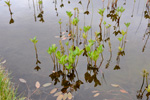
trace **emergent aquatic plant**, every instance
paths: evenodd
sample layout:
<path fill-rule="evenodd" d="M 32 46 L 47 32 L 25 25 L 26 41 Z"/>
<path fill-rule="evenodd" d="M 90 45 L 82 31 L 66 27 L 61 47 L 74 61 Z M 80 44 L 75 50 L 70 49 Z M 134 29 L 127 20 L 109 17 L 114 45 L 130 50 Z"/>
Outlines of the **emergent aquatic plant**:
<path fill-rule="evenodd" d="M 50 47 L 49 48 L 47 51 L 49 55 L 50 54 L 52 60 L 54 64 L 55 67 L 55 55 L 57 48 L 55 44 L 54 44 Z"/>
<path fill-rule="evenodd" d="M 94 45 L 95 41 L 95 40 L 90 39 L 89 42 L 89 44 L 87 45 L 85 45 L 85 49 L 88 56 L 87 59 L 88 63 L 92 62 L 91 63 L 91 65 L 93 60 L 95 62 L 95 66 L 96 68 L 96 63 L 98 59 L 100 54 L 103 52 L 103 48 L 102 44 L 98 46 L 95 50 L 93 50 L 90 48 Z M 90 58 L 90 62 L 89 60 Z"/>
<path fill-rule="evenodd" d="M 40 69 L 42 69 L 37 65 L 42 63 L 38 60 L 38 56 L 36 44 L 38 41 L 36 38 L 36 36 L 32 39 L 29 40 L 33 43 L 34 43 L 34 47 L 36 55 L 36 67 L 34 69 L 38 71 Z"/>
<path fill-rule="evenodd" d="M 101 26 L 101 22 L 102 24 L 104 14 L 105 8 L 103 9 L 99 9 L 98 13 L 101 15 L 100 21 L 100 25 L 98 26 Z"/>

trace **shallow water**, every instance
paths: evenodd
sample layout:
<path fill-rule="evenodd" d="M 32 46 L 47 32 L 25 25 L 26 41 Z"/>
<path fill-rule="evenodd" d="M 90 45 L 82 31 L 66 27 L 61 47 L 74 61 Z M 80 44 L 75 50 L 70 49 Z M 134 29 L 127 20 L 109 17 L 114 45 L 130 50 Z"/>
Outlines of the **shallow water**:
<path fill-rule="evenodd" d="M 54 37 L 59 35 L 60 31 L 58 22 L 61 17 L 62 23 L 62 31 L 65 32 L 67 27 L 66 28 L 66 24 L 69 20 L 67 14 L 66 16 L 66 11 L 73 11 L 73 7 L 78 7 L 80 12 L 79 17 L 79 27 L 83 27 L 85 23 L 86 26 L 91 24 L 92 12 L 92 8 L 93 10 L 92 29 L 92 33 L 99 31 L 100 15 L 97 13 L 98 9 L 103 7 L 102 1 L 98 0 L 92 0 L 90 4 L 88 9 L 90 12 L 89 16 L 83 14 L 86 9 L 88 2 L 87 0 L 82 0 L 83 6 L 77 3 L 80 1 L 70 1 L 70 5 L 67 1 L 63 1 L 64 7 L 60 8 L 61 0 L 58 0 L 56 6 L 53 0 L 43 0 L 43 6 L 42 10 L 44 11 L 43 16 L 44 22 L 39 22 L 40 18 L 36 18 L 40 12 L 40 9 L 36 5 L 36 1 L 34 1 L 35 5 L 35 11 L 34 9 L 33 0 L 23 0 L 19 1 L 15 0 L 10 1 L 12 5 L 11 6 L 12 18 L 14 21 L 14 23 L 9 24 L 11 17 L 8 6 L 4 2 L 3 0 L 0 3 L 0 56 L 7 60 L 6 67 L 12 72 L 13 80 L 16 84 L 19 84 L 18 93 L 22 93 L 27 95 L 27 90 L 26 85 L 19 82 L 19 78 L 25 79 L 31 90 L 35 90 L 35 82 L 38 81 L 42 84 L 49 82 L 54 83 L 49 76 L 53 70 L 53 64 L 48 53 L 46 52 L 49 47 L 53 44 L 59 45 L 59 39 Z M 120 60 L 119 65 L 121 69 L 115 71 L 114 68 L 117 63 L 116 58 L 117 58 L 118 48 L 119 42 L 117 38 L 122 35 L 114 36 L 116 35 L 112 34 L 114 30 L 113 27 L 110 28 L 111 38 L 110 40 L 112 45 L 112 56 L 109 67 L 106 69 L 105 67 L 110 56 L 108 43 L 105 43 L 104 54 L 103 52 L 104 60 L 101 66 L 97 75 L 98 79 L 101 83 L 101 86 L 94 87 L 94 82 L 90 83 L 86 83 L 84 76 L 87 70 L 87 61 L 84 57 L 80 57 L 79 63 L 77 67 L 77 70 L 79 78 L 83 83 L 77 91 L 73 93 L 74 97 L 74 100 L 92 100 L 90 99 L 99 100 L 118 100 L 116 99 L 125 100 L 137 100 L 136 96 L 137 92 L 140 88 L 142 83 L 142 76 L 141 74 L 143 69 L 148 69 L 150 65 L 149 58 L 150 54 L 149 50 L 150 48 L 148 39 L 144 53 L 142 50 L 148 36 L 146 36 L 143 42 L 143 36 L 147 28 L 148 23 L 148 19 L 144 19 L 144 15 L 142 12 L 146 10 L 145 1 L 137 0 L 134 7 L 134 0 L 126 0 L 126 5 L 123 5 L 125 1 L 119 0 L 117 4 L 120 8 L 122 5 L 125 9 L 120 20 L 120 29 L 127 30 L 123 22 L 130 22 L 131 24 L 128 29 L 127 42 L 125 45 L 125 56 L 120 56 Z M 34 37 L 35 35 L 39 41 L 37 44 L 38 58 L 42 63 L 38 65 L 42 68 L 38 72 L 34 70 L 36 63 L 35 53 L 33 45 L 29 39 Z M 31 97 L 34 100 L 45 100 L 46 94 L 42 92 L 39 96 L 35 94 Z M 41 88 L 41 91 L 45 91 L 48 92 L 55 87 L 62 88 L 60 83 L 56 85 L 52 85 L 46 90 L 45 88 Z M 105 16 L 110 12 L 106 9 L 104 16 L 104 20 L 108 23 L 115 25 L 115 23 Z M 119 90 L 122 88 L 116 88 L 111 86 L 111 84 L 117 84 L 130 94 L 122 93 Z M 93 97 L 94 94 L 91 92 L 95 90 L 100 91 L 100 95 L 96 97 Z M 52 95 L 48 95 L 47 99 L 54 100 L 57 98 Z M 104 8 L 108 7 L 107 6 L 107 0 L 105 0 Z M 146 92 L 143 96 L 143 100 L 147 99 L 146 98 Z M 103 79 L 101 71 L 104 73 L 105 79 Z M 131 17 L 133 9 L 133 6 L 134 10 L 133 17 Z M 55 6 L 57 7 L 57 11 L 55 11 Z M 81 44 L 80 48 L 84 47 Z M 94 36 L 91 37 L 94 39 Z"/>

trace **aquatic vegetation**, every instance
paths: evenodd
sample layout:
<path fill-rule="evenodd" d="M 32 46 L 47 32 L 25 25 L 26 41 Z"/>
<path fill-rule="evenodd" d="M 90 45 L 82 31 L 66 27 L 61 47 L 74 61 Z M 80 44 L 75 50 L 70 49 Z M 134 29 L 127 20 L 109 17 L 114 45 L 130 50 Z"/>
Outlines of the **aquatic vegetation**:
<path fill-rule="evenodd" d="M 98 13 L 101 15 L 100 21 L 100 25 L 98 26 L 101 26 L 101 22 L 102 24 L 104 14 L 105 8 L 103 9 L 99 9 Z"/>
<path fill-rule="evenodd" d="M 38 41 L 36 37 L 36 36 L 32 39 L 29 40 L 34 44 L 34 47 L 36 55 L 36 67 L 34 69 L 38 71 L 40 69 L 41 69 L 38 64 L 42 64 L 41 63 L 38 58 L 37 48 L 36 45 Z"/>
<path fill-rule="evenodd" d="M 91 47 L 94 45 L 95 41 L 95 40 L 90 39 L 88 42 L 90 43 L 87 45 L 85 45 L 85 49 L 87 54 L 87 59 L 88 63 L 92 65 L 92 61 L 94 61 L 95 65 L 96 68 L 96 64 L 100 54 L 104 51 L 103 50 L 102 44 L 98 46 L 95 50 L 91 50 Z"/>
<path fill-rule="evenodd" d="M 136 94 L 137 98 L 138 99 L 142 99 L 145 92 L 147 91 L 146 95 L 147 99 L 149 98 L 150 94 L 150 85 L 148 83 L 148 79 L 149 73 L 145 68 L 142 73 L 143 78 L 141 87 L 140 88 L 137 92 L 137 96 Z M 144 90 L 143 88 L 144 86 Z"/>
<path fill-rule="evenodd" d="M 9 8 L 9 10 L 11 18 L 9 22 L 9 24 L 10 24 L 14 23 L 14 19 L 12 18 L 12 14 L 13 14 L 10 7 L 11 6 L 10 1 L 5 1 L 5 2 Z"/>
<path fill-rule="evenodd" d="M 41 0 L 39 0 L 38 4 L 39 2 L 39 4 L 43 4 L 43 1 Z"/>
<path fill-rule="evenodd" d="M 99 9 L 98 13 L 102 16 L 103 16 L 105 9 L 106 8 L 102 9 Z"/>
<path fill-rule="evenodd" d="M 0 100 L 25 100 L 25 98 L 20 95 L 18 97 L 17 94 L 18 96 L 17 91 L 18 93 L 17 88 L 15 88 L 14 83 L 11 82 L 11 79 L 10 74 L 5 68 L 3 65 L 6 61 L 4 60 L 2 63 L 0 60 Z"/>
<path fill-rule="evenodd" d="M 9 8 L 11 6 L 10 1 L 5 1 L 5 2 Z"/>
<path fill-rule="evenodd" d="M 78 62 L 79 58 L 79 57 L 83 52 L 84 51 L 78 48 L 80 47 L 75 46 L 77 47 L 70 47 L 70 50 L 69 47 L 69 42 L 66 43 L 67 49 L 67 51 L 68 55 L 65 54 L 65 52 L 64 47 L 63 47 L 61 42 L 60 41 L 61 49 L 60 51 L 57 51 L 57 48 L 55 44 L 54 44 L 50 47 L 49 48 L 47 51 L 51 56 L 52 61 L 53 59 L 54 66 L 56 63 L 58 68 L 58 64 L 57 63 L 61 64 L 63 67 L 64 74 L 65 72 L 66 74 L 65 69 L 67 69 L 69 73 L 69 69 L 70 70 L 77 67 Z"/>

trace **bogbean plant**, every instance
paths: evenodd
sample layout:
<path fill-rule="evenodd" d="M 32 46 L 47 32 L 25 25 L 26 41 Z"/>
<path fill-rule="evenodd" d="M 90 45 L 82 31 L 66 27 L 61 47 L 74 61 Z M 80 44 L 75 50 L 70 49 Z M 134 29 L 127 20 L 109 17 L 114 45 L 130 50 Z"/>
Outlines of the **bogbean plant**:
<path fill-rule="evenodd" d="M 98 26 L 101 26 L 101 22 L 102 24 L 104 14 L 105 8 L 103 9 L 99 9 L 98 13 L 101 15 L 100 21 L 100 25 Z"/>
<path fill-rule="evenodd" d="M 122 15 L 122 13 L 126 10 L 122 7 L 123 6 L 119 7 L 116 9 L 116 13 L 119 17 L 120 19 Z"/>
<path fill-rule="evenodd" d="M 36 37 L 36 36 L 32 39 L 29 40 L 34 44 L 35 53 L 36 52 L 37 54 L 37 49 L 36 45 L 38 41 Z"/>
<path fill-rule="evenodd" d="M 36 36 L 32 39 L 29 40 L 34 44 L 34 47 L 36 55 L 36 67 L 34 69 L 38 71 L 40 69 L 41 69 L 38 64 L 42 64 L 41 63 L 38 58 L 37 48 L 36 45 L 38 41 L 36 37 Z"/>
<path fill-rule="evenodd" d="M 95 40 L 90 39 L 88 42 L 90 43 L 87 45 L 85 45 L 85 49 L 87 54 L 87 59 L 88 63 L 92 65 L 92 64 L 94 60 L 94 64 L 96 68 L 96 64 L 100 54 L 103 52 L 103 48 L 102 44 L 100 45 L 94 50 L 91 49 L 95 42 Z"/>
<path fill-rule="evenodd" d="M 116 13 L 118 16 L 117 20 L 118 19 L 117 21 L 118 25 L 119 26 L 121 15 L 122 17 L 122 13 L 126 10 L 122 7 L 123 6 L 119 7 L 116 9 Z"/>
<path fill-rule="evenodd" d="M 69 35 L 71 32 L 71 19 L 72 15 L 73 15 L 71 11 L 66 11 L 67 14 L 69 18 Z"/>
<path fill-rule="evenodd" d="M 66 42 L 67 50 L 68 54 L 62 53 L 62 49 L 61 51 L 58 50 L 57 52 L 57 48 L 55 44 L 54 44 L 50 47 L 49 48 L 47 51 L 50 55 L 53 61 L 54 65 L 56 65 L 58 63 L 63 66 L 63 71 L 66 75 L 66 70 L 67 68 L 68 72 L 72 69 L 77 67 L 78 62 L 79 58 L 79 57 L 83 52 L 83 50 L 79 49 L 80 48 L 76 46 L 76 47 L 71 46 L 69 49 L 69 42 Z"/>
<path fill-rule="evenodd" d="M 82 36 L 84 40 L 84 44 L 86 44 L 88 35 L 88 32 L 91 28 L 91 26 L 85 26 L 83 27 L 84 33 L 83 32 Z"/>
<path fill-rule="evenodd" d="M 122 51 L 124 48 L 123 47 L 123 43 L 127 42 L 126 41 L 126 40 L 128 28 L 130 24 L 131 23 L 124 23 L 127 29 L 125 30 L 127 31 L 122 30 L 121 32 L 122 36 L 117 39 L 121 42 L 119 42 L 119 48 L 118 46 L 119 51 Z M 125 39 L 123 38 L 125 37 Z M 124 46 L 125 47 L 125 43 Z M 122 43 L 122 44 L 121 45 L 121 43 Z M 126 35 L 126 36 L 125 36 L 125 35 Z"/>

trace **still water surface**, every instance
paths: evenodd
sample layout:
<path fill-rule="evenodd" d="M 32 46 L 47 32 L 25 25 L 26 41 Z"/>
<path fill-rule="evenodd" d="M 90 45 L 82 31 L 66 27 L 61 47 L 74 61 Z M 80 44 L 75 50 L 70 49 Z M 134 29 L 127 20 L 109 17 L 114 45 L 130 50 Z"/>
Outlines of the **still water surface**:
<path fill-rule="evenodd" d="M 79 7 L 79 20 L 80 18 L 79 26 L 81 28 L 85 25 L 92 25 L 92 29 L 91 32 L 99 31 L 100 16 L 97 12 L 103 5 L 102 1 L 98 0 L 92 0 L 87 8 L 88 0 L 82 0 L 82 5 L 78 4 L 79 0 L 71 1 L 68 5 L 68 1 L 58 0 L 43 0 L 43 4 L 41 10 L 37 5 L 36 0 L 20 0 L 22 1 L 14 0 L 10 0 L 11 6 L 9 11 L 9 7 L 5 4 L 4 0 L 0 0 L 0 54 L 3 58 L 7 60 L 6 67 L 12 72 L 13 80 L 16 84 L 19 84 L 18 93 L 27 94 L 27 89 L 25 85 L 19 82 L 19 78 L 25 79 L 30 87 L 31 91 L 35 89 L 34 85 L 37 80 L 42 84 L 49 82 L 54 83 L 49 76 L 53 70 L 53 64 L 48 53 L 46 52 L 49 47 L 53 44 L 59 45 L 59 39 L 54 37 L 59 35 L 60 31 L 58 22 L 60 18 L 62 22 L 62 31 L 65 32 L 67 28 L 66 25 L 69 20 L 66 11 L 72 11 L 73 13 L 75 7 Z M 149 71 L 150 62 L 149 59 L 150 55 L 149 48 L 150 50 L 149 41 L 149 35 L 145 35 L 145 40 L 143 40 L 144 33 L 148 31 L 148 25 L 149 19 L 145 19 L 143 12 L 147 10 L 145 5 L 145 1 L 137 0 L 134 7 L 134 0 L 126 0 L 126 4 L 124 6 L 125 0 L 119 0 L 117 4 L 120 8 L 122 5 L 125 9 L 120 20 L 120 29 L 127 30 L 123 22 L 130 22 L 131 24 L 128 29 L 127 42 L 125 45 L 125 56 L 120 56 L 120 61 L 118 62 L 116 61 L 118 50 L 119 41 L 118 40 L 119 35 L 117 36 L 113 35 L 115 22 L 112 22 L 111 19 L 106 17 L 109 12 L 106 8 L 104 15 L 104 20 L 108 23 L 113 25 L 110 29 L 110 33 L 112 48 L 112 57 L 110 60 L 110 56 L 108 43 L 105 43 L 104 54 L 103 52 L 104 60 L 97 74 L 97 79 L 100 81 L 101 85 L 94 87 L 95 83 L 94 80 L 92 83 L 86 82 L 84 76 L 87 71 L 87 61 L 84 57 L 80 57 L 79 62 L 77 69 L 79 79 L 84 83 L 80 87 L 76 92 L 73 92 L 74 100 L 110 100 L 137 100 L 137 92 L 140 88 L 142 83 L 142 75 L 140 74 L 144 68 Z M 42 63 L 38 65 L 42 68 L 38 71 L 34 70 L 36 61 L 34 48 L 33 45 L 29 39 L 34 37 L 35 35 L 39 41 L 37 44 L 38 58 Z M 46 94 L 42 92 L 38 95 L 34 94 L 31 98 L 34 100 L 45 100 Z M 61 84 L 59 83 L 56 85 L 52 85 L 47 89 L 43 88 L 40 90 L 48 92 L 55 87 L 61 88 Z M 129 93 L 129 94 L 119 92 L 120 88 L 115 88 L 110 85 L 113 84 L 117 84 Z M 92 91 L 99 90 L 100 91 L 100 95 L 94 98 Z M 48 95 L 47 100 L 54 100 L 57 98 L 52 95 Z M 114 70 L 114 67 L 117 65 L 121 66 L 119 70 Z M 83 14 L 87 10 L 91 13 L 89 15 Z M 110 62 L 108 69 L 105 68 L 108 61 Z M 107 0 L 105 0 L 104 7 L 107 8 Z M 145 93 L 143 96 L 143 100 L 147 99 L 146 98 Z M 144 45 L 146 46 L 144 52 L 142 52 Z M 40 13 L 43 16 L 37 17 Z M 101 76 L 103 76 L 102 71 L 104 74 L 105 79 Z M 91 37 L 94 39 L 94 36 Z M 146 39 L 148 40 L 146 43 Z"/>

